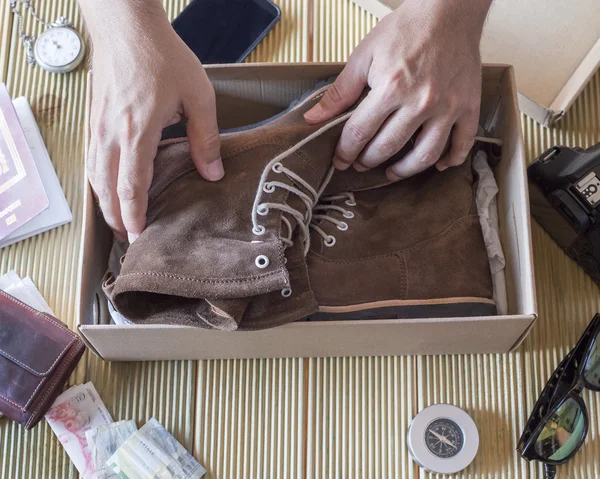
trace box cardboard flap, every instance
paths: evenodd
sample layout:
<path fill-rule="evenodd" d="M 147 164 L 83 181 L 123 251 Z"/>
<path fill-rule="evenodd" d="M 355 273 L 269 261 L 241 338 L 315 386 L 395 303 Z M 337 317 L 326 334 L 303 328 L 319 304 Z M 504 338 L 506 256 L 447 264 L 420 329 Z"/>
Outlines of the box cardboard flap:
<path fill-rule="evenodd" d="M 571 105 L 600 65 L 600 10 L 598 0 L 527 0 L 496 0 L 492 5 L 485 26 L 481 44 L 482 60 L 487 63 L 505 63 L 514 65 L 519 95 L 520 109 L 542 124 L 548 125 L 559 119 Z M 361 6 L 379 18 L 401 5 L 402 0 L 354 0 Z"/>
<path fill-rule="evenodd" d="M 517 0 L 501 0 L 493 3 L 484 29 L 481 47 L 482 57 L 484 62 L 503 62 L 512 64 L 515 69 L 518 92 L 557 116 L 568 108 L 597 68 L 600 61 L 600 8 L 597 0 L 530 0 L 525 2 Z"/>

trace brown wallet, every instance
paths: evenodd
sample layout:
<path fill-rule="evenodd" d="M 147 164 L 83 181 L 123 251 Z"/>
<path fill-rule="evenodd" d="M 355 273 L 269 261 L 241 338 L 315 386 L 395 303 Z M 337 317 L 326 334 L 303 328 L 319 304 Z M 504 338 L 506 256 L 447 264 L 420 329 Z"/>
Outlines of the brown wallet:
<path fill-rule="evenodd" d="M 0 412 L 29 429 L 35 426 L 51 406 L 81 358 L 85 350 L 84 342 L 64 324 L 55 318 L 32 308 L 0 290 Z"/>

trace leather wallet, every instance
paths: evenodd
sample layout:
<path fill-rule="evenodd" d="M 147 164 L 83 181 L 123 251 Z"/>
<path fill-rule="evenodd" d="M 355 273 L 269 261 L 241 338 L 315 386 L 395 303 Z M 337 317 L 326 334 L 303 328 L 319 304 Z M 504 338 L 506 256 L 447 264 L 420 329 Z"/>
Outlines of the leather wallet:
<path fill-rule="evenodd" d="M 51 406 L 81 358 L 85 350 L 84 342 L 64 324 L 55 318 L 32 308 L 0 290 L 0 412 L 29 429 L 35 426 Z"/>

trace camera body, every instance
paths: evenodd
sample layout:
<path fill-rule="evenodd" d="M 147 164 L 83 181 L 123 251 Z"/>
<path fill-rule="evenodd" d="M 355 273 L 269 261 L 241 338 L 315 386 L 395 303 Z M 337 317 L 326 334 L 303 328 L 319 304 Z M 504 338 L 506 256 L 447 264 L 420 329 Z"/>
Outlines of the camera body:
<path fill-rule="evenodd" d="M 559 146 L 548 149 L 528 166 L 528 174 L 530 186 L 531 213 L 534 218 L 571 258 L 574 259 L 600 286 L 600 143 L 586 150 Z"/>

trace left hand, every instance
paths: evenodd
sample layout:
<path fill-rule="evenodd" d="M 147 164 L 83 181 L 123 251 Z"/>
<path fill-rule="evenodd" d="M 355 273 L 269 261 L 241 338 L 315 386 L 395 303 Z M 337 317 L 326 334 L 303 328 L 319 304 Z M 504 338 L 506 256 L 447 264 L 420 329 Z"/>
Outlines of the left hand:
<path fill-rule="evenodd" d="M 400 151 L 417 130 L 422 127 L 413 150 L 405 157 L 389 167 L 386 172 L 389 179 L 395 181 L 411 176 L 435 164 L 439 170 L 462 164 L 472 146 L 478 127 L 481 87 L 481 67 L 479 46 L 483 25 L 491 0 L 406 0 L 399 8 L 382 19 L 352 53 L 346 66 L 318 104 L 305 114 L 306 122 L 313 124 L 323 122 L 341 113 L 355 103 L 366 86 L 372 88 L 345 125 L 334 156 L 334 166 L 342 171 L 353 165 L 357 171 L 364 171 L 382 163 Z M 451 148 L 444 158 L 439 159 L 451 134 Z"/>

